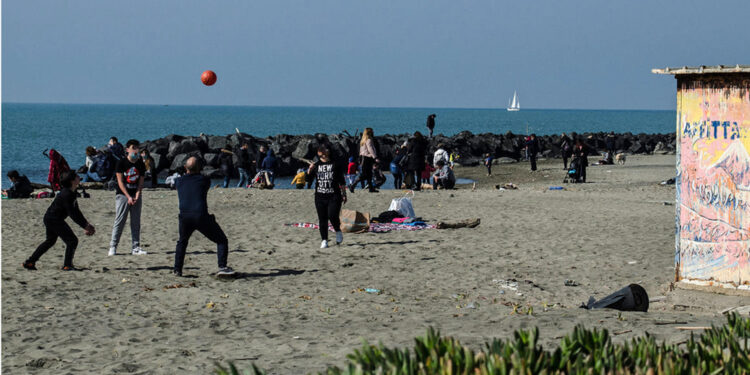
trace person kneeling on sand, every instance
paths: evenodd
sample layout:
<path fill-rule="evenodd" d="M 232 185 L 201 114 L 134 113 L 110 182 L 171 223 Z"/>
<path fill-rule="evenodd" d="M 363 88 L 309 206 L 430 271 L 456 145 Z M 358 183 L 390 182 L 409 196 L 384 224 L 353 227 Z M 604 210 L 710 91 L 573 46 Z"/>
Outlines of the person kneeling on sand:
<path fill-rule="evenodd" d="M 453 171 L 443 160 L 438 161 L 437 167 L 437 171 L 433 177 L 433 189 L 436 190 L 440 187 L 444 189 L 453 189 L 455 185 L 456 180 Z"/>
<path fill-rule="evenodd" d="M 84 228 L 85 234 L 91 237 L 95 232 L 95 228 L 85 218 L 78 207 L 75 190 L 77 189 L 80 183 L 80 177 L 73 171 L 67 171 L 62 174 L 60 182 L 62 188 L 59 194 L 55 198 L 45 214 L 43 220 L 46 230 L 46 239 L 23 264 L 23 267 L 29 270 L 36 270 L 35 264 L 43 254 L 47 252 L 56 242 L 61 237 L 66 246 L 63 269 L 65 271 L 76 270 L 72 262 L 78 242 L 77 238 L 70 227 L 65 221 L 69 215 L 75 223 Z"/>
<path fill-rule="evenodd" d="M 211 186 L 210 179 L 200 173 L 202 168 L 201 162 L 195 157 L 190 157 L 185 164 L 186 174 L 175 181 L 175 185 L 178 193 L 179 207 L 179 237 L 176 247 L 173 273 L 178 276 L 182 276 L 185 253 L 190 238 L 193 232 L 197 230 L 217 245 L 218 268 L 219 266 L 218 276 L 226 276 L 235 274 L 233 269 L 227 266 L 228 250 L 228 240 L 214 216 L 209 214 L 207 208 L 207 194 Z"/>

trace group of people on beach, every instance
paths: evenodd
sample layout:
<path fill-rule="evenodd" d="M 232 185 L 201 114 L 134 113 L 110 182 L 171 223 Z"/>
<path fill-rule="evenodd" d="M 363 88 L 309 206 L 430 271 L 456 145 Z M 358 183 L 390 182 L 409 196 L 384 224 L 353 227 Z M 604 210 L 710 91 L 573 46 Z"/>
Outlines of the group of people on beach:
<path fill-rule="evenodd" d="M 191 157 L 185 163 L 186 174 L 175 181 L 179 202 L 179 239 L 176 246 L 175 261 L 173 271 L 176 275 L 181 276 L 187 244 L 193 232 L 198 231 L 217 244 L 219 276 L 234 274 L 234 270 L 227 266 L 228 241 L 213 215 L 208 214 L 206 199 L 211 180 L 201 174 L 202 162 L 196 157 Z M 118 160 L 114 168 L 115 188 L 115 215 L 108 255 L 113 256 L 117 254 L 117 246 L 129 215 L 132 241 L 131 255 L 147 255 L 146 251 L 140 247 L 141 212 L 143 203 L 142 191 L 147 170 L 146 163 L 140 150 L 140 142 L 132 138 L 123 147 L 122 158 Z M 62 271 L 76 270 L 72 260 L 79 241 L 65 220 L 68 216 L 84 230 L 85 235 L 93 235 L 96 230 L 80 211 L 77 201 L 77 190 L 82 180 L 75 171 L 69 170 L 60 174 L 59 191 L 43 217 L 46 233 L 46 239 L 21 266 L 29 270 L 36 270 L 36 263 L 56 242 L 59 237 L 66 245 L 64 261 Z"/>

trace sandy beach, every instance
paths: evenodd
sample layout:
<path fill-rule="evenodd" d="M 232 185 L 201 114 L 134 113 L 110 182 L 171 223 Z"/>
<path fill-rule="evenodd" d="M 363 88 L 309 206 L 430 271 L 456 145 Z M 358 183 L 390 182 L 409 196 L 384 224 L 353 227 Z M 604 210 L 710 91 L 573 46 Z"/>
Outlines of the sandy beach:
<path fill-rule="evenodd" d="M 90 238 L 71 223 L 80 241 L 74 262 L 82 272 L 61 272 L 63 247 L 61 240 L 37 263 L 38 271 L 25 271 L 20 265 L 44 238 L 42 217 L 51 200 L 3 200 L 2 205 L 2 371 L 7 374 L 130 373 L 141 374 L 210 373 L 216 363 L 234 362 L 241 368 L 249 368 L 252 362 L 271 373 L 294 374 L 325 370 L 326 365 L 345 365 L 346 355 L 366 341 L 394 346 L 409 346 L 431 326 L 476 348 L 491 338 L 509 337 L 515 329 L 539 327 L 543 346 L 552 347 L 577 324 L 607 329 L 622 341 L 647 332 L 660 340 L 679 343 L 692 333 L 675 327 L 708 325 L 726 320 L 718 311 L 731 306 L 747 305 L 750 298 L 670 288 L 674 279 L 675 187 L 658 183 L 675 175 L 675 155 L 629 156 L 626 165 L 589 166 L 587 184 L 563 184 L 562 160 L 541 160 L 538 172 L 530 173 L 526 162 L 494 166 L 491 178 L 482 167 L 456 168 L 457 176 L 478 180 L 475 192 L 470 185 L 451 191 L 418 191 L 413 201 L 415 212 L 429 223 L 481 218 L 481 225 L 472 229 L 405 231 L 345 235 L 344 244 L 321 250 L 317 230 L 286 227 L 285 223 L 316 222 L 312 190 L 276 191 L 213 189 L 209 194 L 209 211 L 215 215 L 230 240 L 229 264 L 241 273 L 232 280 L 215 279 L 216 263 L 215 245 L 196 233 L 190 241 L 183 279 L 171 275 L 177 232 L 177 196 L 175 191 L 151 190 L 144 193 L 141 240 L 148 256 L 106 255 L 114 214 L 114 191 L 91 191 L 91 199 L 78 199 L 81 210 L 98 231 Z M 642 285 L 653 300 L 647 313 L 579 309 L 590 296 L 603 297 L 633 282 Z M 391 199 L 404 195 L 402 191 L 385 190 L 373 195 L 357 189 L 344 207 L 376 214 L 387 210 Z M 126 225 L 119 252 L 130 248 L 130 231 Z M 519 189 L 500 191 L 493 186 L 513 182 Z M 363 288 L 378 288 L 379 294 L 365 292 Z M 564 186 L 564 191 L 549 190 L 549 186 Z M 578 286 L 565 286 L 565 280 L 573 280 Z"/>

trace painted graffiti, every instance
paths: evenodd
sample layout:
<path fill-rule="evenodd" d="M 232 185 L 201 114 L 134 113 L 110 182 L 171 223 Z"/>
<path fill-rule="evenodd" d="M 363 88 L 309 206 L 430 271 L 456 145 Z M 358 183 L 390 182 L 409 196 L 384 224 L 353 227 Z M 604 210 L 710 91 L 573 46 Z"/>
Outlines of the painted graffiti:
<path fill-rule="evenodd" d="M 711 280 L 736 285 L 750 281 L 750 97 L 746 94 L 750 86 L 743 88 L 729 78 L 721 80 L 726 86 L 718 86 L 715 80 L 698 76 L 680 86 L 678 93 L 678 112 L 677 129 L 678 133 L 677 224 L 676 258 L 680 278 Z"/>

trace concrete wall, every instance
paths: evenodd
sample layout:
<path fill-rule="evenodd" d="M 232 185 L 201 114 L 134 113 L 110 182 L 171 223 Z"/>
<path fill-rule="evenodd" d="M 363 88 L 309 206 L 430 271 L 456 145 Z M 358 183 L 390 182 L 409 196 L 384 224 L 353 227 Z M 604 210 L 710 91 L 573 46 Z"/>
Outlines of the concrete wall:
<path fill-rule="evenodd" d="M 677 193 L 676 274 L 677 280 L 705 285 L 713 285 L 750 290 L 750 73 L 730 74 L 677 75 L 678 86 L 677 101 Z"/>

